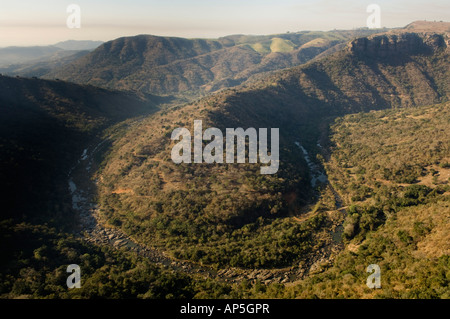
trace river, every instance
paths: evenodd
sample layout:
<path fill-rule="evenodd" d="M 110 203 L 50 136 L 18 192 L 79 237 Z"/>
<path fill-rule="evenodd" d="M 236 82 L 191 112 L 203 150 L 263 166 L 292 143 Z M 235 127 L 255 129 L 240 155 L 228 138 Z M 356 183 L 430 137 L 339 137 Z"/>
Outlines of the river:
<path fill-rule="evenodd" d="M 304 158 L 307 163 L 310 173 L 311 177 L 311 181 L 310 182 L 312 187 L 314 188 L 317 186 L 321 184 L 325 184 L 328 182 L 328 178 L 326 174 L 321 168 L 321 167 L 311 160 L 311 159 L 308 152 L 307 151 L 299 142 L 295 142 L 296 145 L 302 150 L 304 157 Z"/>

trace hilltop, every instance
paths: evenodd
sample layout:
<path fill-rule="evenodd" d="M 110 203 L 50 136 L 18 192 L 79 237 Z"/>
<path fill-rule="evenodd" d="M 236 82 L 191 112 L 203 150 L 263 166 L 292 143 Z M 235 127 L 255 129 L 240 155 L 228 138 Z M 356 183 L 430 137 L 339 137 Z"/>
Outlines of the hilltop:
<path fill-rule="evenodd" d="M 439 22 L 433 21 L 435 22 L 429 21 L 415 21 L 411 23 L 404 27 L 404 29 L 410 32 L 432 32 L 439 33 L 450 32 L 450 22 L 446 22 L 440 21 Z"/>
<path fill-rule="evenodd" d="M 158 94 L 193 94 L 206 93 L 241 84 L 253 75 L 302 64 L 338 44 L 353 38 L 375 33 L 371 30 L 353 31 L 303 32 L 266 36 L 256 36 L 234 35 L 213 40 L 176 38 L 145 35 L 121 38 L 105 43 L 91 53 L 67 65 L 57 68 L 46 74 L 44 78 L 56 78 L 79 83 L 86 83 L 108 88 L 137 90 L 143 92 Z"/>

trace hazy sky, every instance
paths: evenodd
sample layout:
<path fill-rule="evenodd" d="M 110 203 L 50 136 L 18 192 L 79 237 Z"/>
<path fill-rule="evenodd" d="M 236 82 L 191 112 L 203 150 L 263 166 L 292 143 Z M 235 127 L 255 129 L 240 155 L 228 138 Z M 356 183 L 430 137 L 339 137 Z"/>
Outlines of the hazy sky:
<path fill-rule="evenodd" d="M 82 40 L 99 40 L 106 41 L 122 36 L 142 34 L 189 37 L 207 37 L 212 38 L 232 34 L 270 34 L 308 30 L 350 29 L 360 27 L 365 27 L 367 18 L 371 14 L 366 12 L 367 5 L 374 3 L 381 7 L 381 25 L 387 27 L 400 27 L 416 20 L 441 21 L 450 21 L 450 0 L 442 0 L 421 1 L 415 0 L 299 0 L 167 0 L 69 0 L 0 0 L 0 47 L 15 45 L 46 45 L 69 39 Z M 66 22 L 70 14 L 65 11 L 70 4 L 77 4 L 81 9 L 81 28 L 68 29 Z"/>

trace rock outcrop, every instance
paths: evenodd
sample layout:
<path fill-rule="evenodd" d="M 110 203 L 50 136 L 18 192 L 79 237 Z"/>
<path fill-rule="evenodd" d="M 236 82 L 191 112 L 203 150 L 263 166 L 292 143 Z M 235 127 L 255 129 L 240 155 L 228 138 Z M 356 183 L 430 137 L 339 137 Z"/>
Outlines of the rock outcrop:
<path fill-rule="evenodd" d="M 357 54 L 362 54 L 366 56 L 383 58 L 395 56 L 422 54 L 430 54 L 439 50 L 448 49 L 449 45 L 449 39 L 448 34 L 424 33 L 400 33 L 398 34 L 390 34 L 376 35 L 368 37 L 356 39 L 348 43 L 348 48 L 350 52 Z"/>

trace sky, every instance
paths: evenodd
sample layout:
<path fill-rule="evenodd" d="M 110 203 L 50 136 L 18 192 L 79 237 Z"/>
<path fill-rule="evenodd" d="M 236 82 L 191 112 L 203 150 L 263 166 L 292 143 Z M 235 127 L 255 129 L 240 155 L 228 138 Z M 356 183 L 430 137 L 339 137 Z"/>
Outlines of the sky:
<path fill-rule="evenodd" d="M 381 27 L 402 27 L 415 20 L 442 21 L 450 22 L 450 0 L 444 0 L 314 0 L 171 0 L 14 0 L 0 0 L 0 47 L 13 46 L 48 45 L 67 40 L 96 40 L 107 41 L 123 36 L 147 34 L 193 38 L 215 38 L 232 34 L 272 34 L 311 30 L 353 29 L 367 26 L 367 18 L 373 13 L 365 11 L 369 4 L 377 4 L 380 8 Z M 75 11 L 66 12 L 70 4 L 76 4 L 80 9 L 79 20 L 69 19 L 72 22 L 80 21 L 80 28 L 69 28 L 67 20 Z"/>

